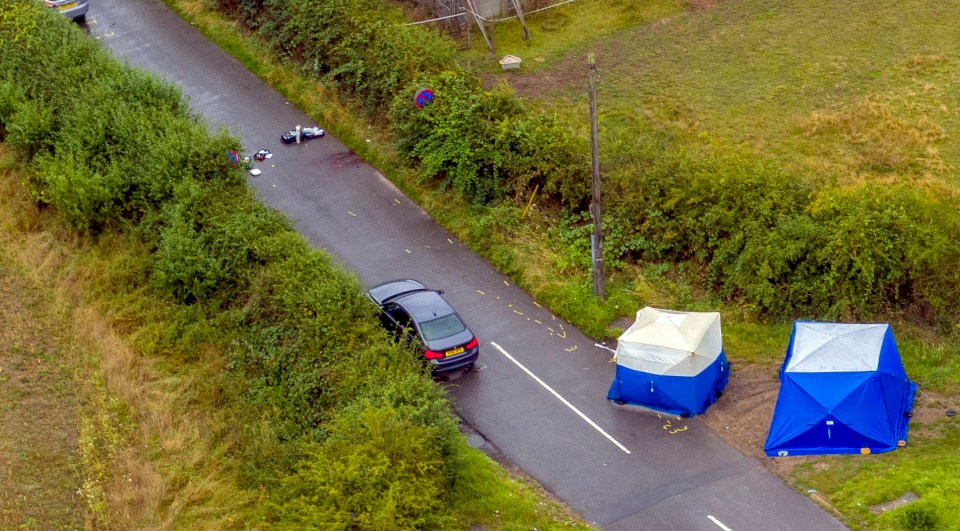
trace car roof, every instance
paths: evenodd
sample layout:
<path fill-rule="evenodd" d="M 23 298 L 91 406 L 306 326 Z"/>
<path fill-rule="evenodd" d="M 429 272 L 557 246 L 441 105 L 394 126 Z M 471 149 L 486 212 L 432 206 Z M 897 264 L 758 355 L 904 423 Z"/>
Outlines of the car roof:
<path fill-rule="evenodd" d="M 402 279 L 385 282 L 372 288 L 368 292 L 371 298 L 378 304 L 383 304 L 404 294 L 419 291 L 423 291 L 428 289 L 421 283 L 412 279 Z"/>
<path fill-rule="evenodd" d="M 436 291 L 422 290 L 402 295 L 390 301 L 401 305 L 413 318 L 416 322 L 424 322 L 455 313 L 454 309 Z"/>

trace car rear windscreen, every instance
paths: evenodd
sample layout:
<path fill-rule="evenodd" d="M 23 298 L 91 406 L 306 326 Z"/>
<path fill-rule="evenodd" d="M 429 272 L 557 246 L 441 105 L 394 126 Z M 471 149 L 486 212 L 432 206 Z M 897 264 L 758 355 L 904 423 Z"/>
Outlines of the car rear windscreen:
<path fill-rule="evenodd" d="M 421 330 L 424 340 L 429 341 L 445 338 L 459 333 L 465 330 L 466 327 L 456 314 L 448 314 L 448 315 L 432 320 L 420 323 Z"/>

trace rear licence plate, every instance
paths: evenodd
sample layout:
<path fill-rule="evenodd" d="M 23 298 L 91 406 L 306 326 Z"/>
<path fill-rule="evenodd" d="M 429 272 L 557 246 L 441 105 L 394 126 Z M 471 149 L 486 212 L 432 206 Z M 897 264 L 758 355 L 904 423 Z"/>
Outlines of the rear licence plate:
<path fill-rule="evenodd" d="M 64 10 L 72 8 L 76 6 L 78 2 L 74 1 L 75 2 L 70 2 L 65 4 L 59 5 L 58 8 L 60 10 Z"/>
<path fill-rule="evenodd" d="M 445 352 L 445 356 L 448 357 L 463 353 L 464 352 L 464 348 L 463 347 L 459 347 Z"/>

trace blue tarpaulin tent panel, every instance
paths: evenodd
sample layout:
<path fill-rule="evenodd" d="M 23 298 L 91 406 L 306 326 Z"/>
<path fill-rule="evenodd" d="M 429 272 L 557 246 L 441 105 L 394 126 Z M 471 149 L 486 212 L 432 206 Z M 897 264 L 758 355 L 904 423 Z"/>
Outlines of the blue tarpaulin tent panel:
<path fill-rule="evenodd" d="M 766 454 L 772 456 L 878 452 L 889 451 L 906 442 L 909 416 L 917 386 L 906 377 L 889 325 L 849 325 L 833 323 L 796 322 L 781 372 L 781 387 L 765 448 Z"/>
<path fill-rule="evenodd" d="M 608 393 L 608 399 L 621 403 L 644 406 L 656 410 L 677 415 L 696 415 L 702 413 L 717 400 L 728 382 L 729 366 L 724 354 L 722 353 L 714 362 L 694 377 L 661 375 L 633 370 L 623 366 L 617 366 L 616 375 Z"/>

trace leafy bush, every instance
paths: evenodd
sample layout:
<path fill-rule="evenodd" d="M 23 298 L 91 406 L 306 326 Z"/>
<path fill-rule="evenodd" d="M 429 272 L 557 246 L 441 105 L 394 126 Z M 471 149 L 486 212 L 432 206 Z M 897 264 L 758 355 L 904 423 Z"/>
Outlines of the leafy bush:
<path fill-rule="evenodd" d="M 237 141 L 224 134 L 210 137 L 204 124 L 191 114 L 178 89 L 143 72 L 122 67 L 116 60 L 63 17 L 51 17 L 35 12 L 36 30 L 20 37 L 2 39 L 4 61 L 0 66 L 0 85 L 6 86 L 0 111 L 0 120 L 4 125 L 7 143 L 19 151 L 25 160 L 34 162 L 30 178 L 37 201 L 57 206 L 72 227 L 85 230 L 99 230 L 103 225 L 122 219 L 136 220 L 165 201 L 183 178 L 226 180 L 240 184 L 240 177 L 223 154 L 237 146 Z M 0 35 L 10 31 L 14 28 L 2 27 Z"/>
<path fill-rule="evenodd" d="M 333 422 L 330 435 L 322 444 L 313 445 L 298 474 L 288 479 L 290 499 L 282 506 L 281 517 L 285 524 L 324 529 L 373 529 L 394 530 L 448 527 L 451 523 L 441 510 L 448 489 L 442 469 L 443 461 L 436 444 L 439 436 L 434 429 L 409 419 L 392 407 L 358 403 L 359 413 L 349 412 Z"/>
<path fill-rule="evenodd" d="M 247 290 L 260 268 L 272 261 L 281 259 L 292 251 L 282 236 L 290 232 L 289 223 L 280 215 L 236 189 L 237 183 L 186 181 L 180 185 L 174 198 L 159 211 L 145 219 L 139 232 L 157 248 L 151 277 L 155 285 L 171 293 L 179 300 L 191 303 L 206 300 L 230 301 Z"/>
<path fill-rule="evenodd" d="M 453 63 L 454 47 L 444 38 L 427 28 L 407 26 L 400 11 L 378 0 L 333 0 L 322 2 L 303 0 L 218 0 L 217 7 L 223 11 L 239 15 L 244 22 L 271 43 L 278 54 L 299 64 L 304 73 L 337 86 L 340 91 L 357 99 L 369 113 L 385 112 L 393 96 L 413 79 L 426 72 L 434 72 Z"/>
<path fill-rule="evenodd" d="M 441 187 L 449 186 L 478 203 L 485 203 L 501 195 L 506 184 L 500 176 L 499 154 L 495 147 L 499 122 L 508 120 L 521 112 L 519 102 L 503 91 L 484 91 L 479 85 L 479 80 L 461 71 L 445 73 L 421 83 L 431 87 L 435 94 L 435 102 L 420 110 L 412 102 L 419 85 L 411 85 L 393 101 L 391 113 L 391 129 L 398 138 L 398 143 L 410 162 L 418 162 L 421 174 L 426 178 L 441 177 Z"/>
<path fill-rule="evenodd" d="M 753 155 L 714 145 L 704 153 L 681 150 L 656 160 L 638 161 L 640 167 L 614 176 L 607 190 L 605 225 L 608 236 L 605 249 L 608 264 L 624 260 L 666 261 L 697 264 L 711 287 L 724 297 L 748 302 L 767 316 L 850 320 L 873 319 L 913 304 L 924 303 L 948 321 L 959 314 L 940 293 L 958 293 L 958 280 L 954 271 L 960 252 L 956 237 L 960 219 L 954 211 L 939 205 L 932 195 L 906 187 L 875 184 L 844 188 L 825 186 L 817 194 L 809 180 L 788 175 L 769 164 L 758 162 Z"/>
<path fill-rule="evenodd" d="M 5 122 L 6 136 L 5 140 L 7 144 L 21 152 L 28 158 L 32 158 L 37 155 L 52 149 L 52 139 L 56 130 L 55 115 L 52 108 L 38 102 L 29 100 L 25 100 L 13 107 L 13 111 Z"/>
<path fill-rule="evenodd" d="M 898 522 L 902 528 L 911 531 L 934 531 L 943 528 L 943 523 L 935 506 L 921 501 L 913 503 L 898 511 L 897 510 Z"/>
<path fill-rule="evenodd" d="M 562 130 L 554 119 L 528 113 L 507 89 L 484 90 L 474 76 L 458 70 L 445 72 L 409 85 L 393 101 L 390 114 L 391 130 L 397 139 L 398 146 L 409 163 L 417 165 L 423 178 L 439 178 L 441 188 L 451 187 L 478 204 L 490 203 L 538 186 L 544 191 L 579 206 L 587 195 L 589 181 L 588 176 L 578 157 L 584 146 Z M 431 87 L 435 95 L 434 101 L 422 110 L 412 104 L 415 93 L 424 86 Z"/>

